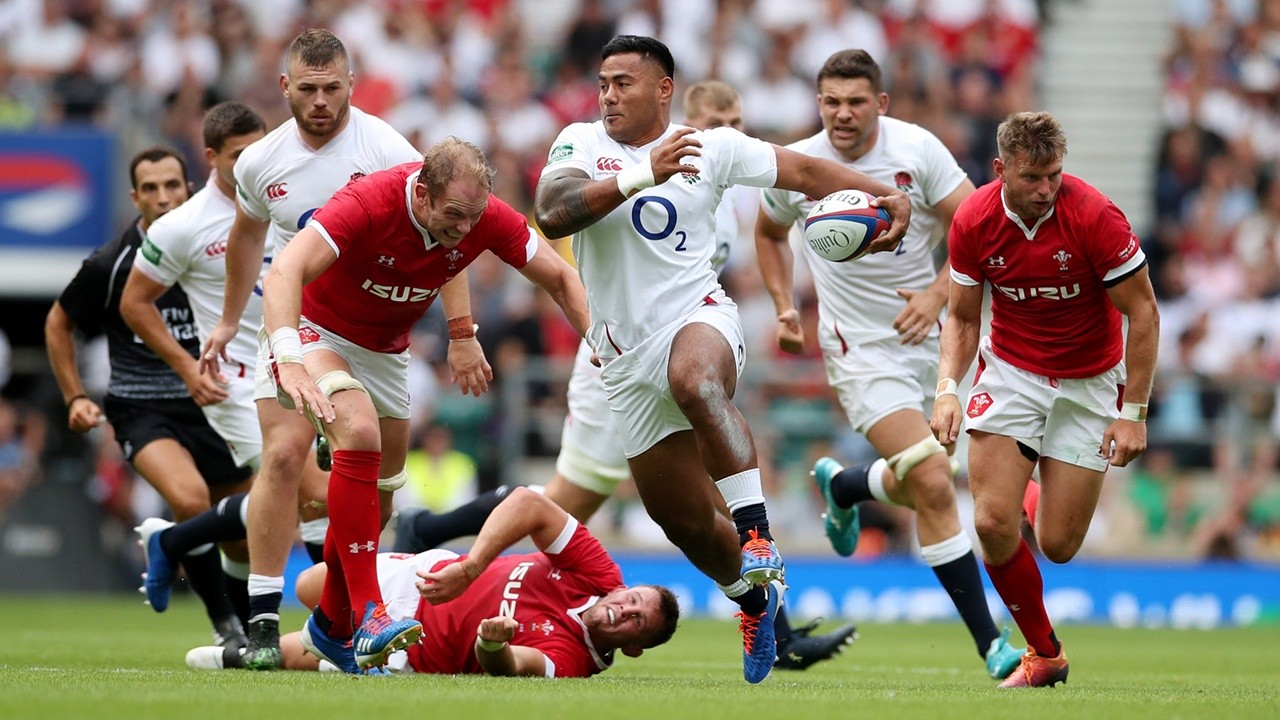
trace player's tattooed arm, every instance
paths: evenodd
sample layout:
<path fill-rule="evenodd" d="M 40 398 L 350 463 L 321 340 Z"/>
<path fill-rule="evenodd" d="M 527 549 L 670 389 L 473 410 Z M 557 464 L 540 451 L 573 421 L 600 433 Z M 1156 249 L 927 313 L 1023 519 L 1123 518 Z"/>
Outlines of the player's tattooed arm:
<path fill-rule="evenodd" d="M 568 236 L 587 228 L 626 201 L 618 191 L 615 181 L 611 178 L 600 181 L 593 180 L 582 170 L 566 169 L 545 175 L 539 182 L 535 194 L 535 216 L 538 226 L 546 237 L 552 239 Z"/>

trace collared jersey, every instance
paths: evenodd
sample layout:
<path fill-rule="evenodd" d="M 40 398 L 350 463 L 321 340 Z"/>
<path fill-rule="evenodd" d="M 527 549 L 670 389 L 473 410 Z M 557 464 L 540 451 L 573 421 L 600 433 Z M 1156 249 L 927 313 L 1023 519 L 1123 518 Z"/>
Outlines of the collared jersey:
<path fill-rule="evenodd" d="M 638 192 L 603 218 L 573 236 L 573 250 L 588 297 L 592 325 L 587 337 L 601 357 L 610 358 L 637 346 L 657 330 L 691 312 L 708 299 L 723 294 L 712 262 L 717 246 L 715 218 L 722 194 L 729 185 L 772 186 L 776 180 L 776 156 L 772 146 L 727 127 L 694 133 L 702 145 L 699 157 L 686 157 L 683 161 L 700 169 L 698 174 L 677 174 L 660 185 Z M 682 126 L 670 124 L 662 136 L 645 146 L 633 147 L 613 141 L 606 133 L 602 122 L 572 124 L 563 130 L 553 144 L 543 175 L 566 169 L 580 170 L 596 180 L 614 176 L 623 170 L 648 161 L 650 151 Z"/>
<path fill-rule="evenodd" d="M 903 191 L 911 200 L 912 218 L 902 243 L 896 251 L 868 255 L 851 262 L 828 262 L 805 244 L 804 254 L 813 275 L 819 302 L 819 343 L 824 352 L 840 354 L 844 347 L 898 337 L 892 324 L 907 302 L 895 293 L 898 288 L 924 290 L 938 277 L 932 253 L 944 236 L 943 224 L 934 206 L 953 193 L 967 177 L 943 144 L 932 133 L 916 125 L 887 117 L 880 117 L 876 146 L 851 164 L 832 146 L 825 130 L 788 146 L 790 150 L 844 164 Z M 802 231 L 804 220 L 819 198 L 809 198 L 801 193 L 773 188 L 762 191 L 764 213 L 779 224 L 796 224 Z"/>
<path fill-rule="evenodd" d="M 498 556 L 458 599 L 435 606 L 421 600 L 415 617 L 423 624 L 423 641 L 408 650 L 409 664 L 416 672 L 453 674 L 485 672 L 475 656 L 474 643 L 480 621 L 500 615 L 512 617 L 520 624 L 511 644 L 536 648 L 548 658 L 548 677 L 588 677 L 609 668 L 613 660 L 612 651 L 602 653 L 595 648 L 581 615 L 600 598 L 623 585 L 622 571 L 587 529 L 571 518 L 560 538 L 544 552 Z M 433 571 L 452 561 L 441 562 Z"/>
<path fill-rule="evenodd" d="M 143 237 L 137 221 L 118 238 L 96 249 L 83 263 L 80 269 L 59 297 L 59 303 L 78 330 L 91 337 L 104 333 L 107 338 L 110 367 L 108 394 L 116 397 L 139 400 L 190 398 L 190 394 L 182 380 L 165 361 L 150 350 L 125 322 L 119 312 L 120 298 Z M 180 287 L 172 287 L 155 302 L 171 334 L 193 358 L 199 354 L 199 339 L 186 294 Z"/>
<path fill-rule="evenodd" d="M 360 346 L 377 352 L 398 353 L 408 348 L 411 327 L 424 315 L 444 284 L 463 271 L 481 252 L 491 251 L 516 270 L 523 268 L 536 254 L 539 238 L 522 215 L 492 194 L 480 219 L 454 249 L 438 244 L 412 215 L 410 197 L 422 162 L 416 161 L 375 173 L 340 190 L 308 221 L 329 243 L 338 259 L 303 289 L 301 311 L 307 319 Z"/>
<path fill-rule="evenodd" d="M 205 338 L 220 320 L 227 276 L 225 260 L 228 234 L 235 217 L 235 201 L 219 190 L 212 176 L 208 183 L 185 203 L 152 223 L 135 262 L 140 272 L 156 282 L 169 287 L 180 285 L 186 294 L 201 336 Z M 232 360 L 251 367 L 256 361 L 262 314 L 261 291 L 255 291 L 249 298 L 236 335 L 228 344 L 226 350 Z"/>
<path fill-rule="evenodd" d="M 369 174 L 411 161 L 421 161 L 421 154 L 389 125 L 377 117 L 351 106 L 347 126 L 317 151 L 304 142 L 295 120 L 290 119 L 245 149 L 235 165 L 239 204 L 248 215 L 263 222 L 270 221 L 275 230 L 274 252 L 267 251 L 268 256 L 278 253 L 306 224 L 314 212 L 342 187 Z"/>
<path fill-rule="evenodd" d="M 1065 174 L 1053 207 L 1029 229 L 1006 205 L 999 179 L 982 186 L 961 204 L 953 221 L 949 241 L 953 281 L 969 286 L 990 283 L 992 290 L 991 343 L 996 354 L 1010 364 L 1033 373 L 1057 378 L 1084 378 L 1098 375 L 1117 365 L 1123 357 L 1122 318 L 1105 291 L 1140 270 L 1146 263 L 1145 255 L 1125 216 L 1106 196 L 1076 176 Z"/>

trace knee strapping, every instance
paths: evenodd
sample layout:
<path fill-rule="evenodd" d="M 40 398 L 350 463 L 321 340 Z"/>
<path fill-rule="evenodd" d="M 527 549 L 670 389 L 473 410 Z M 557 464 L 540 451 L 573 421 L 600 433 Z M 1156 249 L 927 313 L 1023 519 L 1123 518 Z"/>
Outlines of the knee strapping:
<path fill-rule="evenodd" d="M 316 381 L 316 385 L 320 391 L 330 398 L 337 392 L 345 390 L 357 390 L 369 394 L 361 382 L 344 370 L 335 370 L 324 374 Z"/>
<path fill-rule="evenodd" d="M 931 435 L 887 459 L 888 466 L 893 469 L 898 480 L 904 480 L 907 474 L 916 466 L 933 455 L 940 453 L 945 454 L 945 449 L 937 439 Z"/>
<path fill-rule="evenodd" d="M 406 484 L 408 477 L 406 469 L 402 469 L 400 472 L 390 477 L 379 479 L 377 485 L 379 490 L 386 491 L 394 491 L 399 489 Z"/>

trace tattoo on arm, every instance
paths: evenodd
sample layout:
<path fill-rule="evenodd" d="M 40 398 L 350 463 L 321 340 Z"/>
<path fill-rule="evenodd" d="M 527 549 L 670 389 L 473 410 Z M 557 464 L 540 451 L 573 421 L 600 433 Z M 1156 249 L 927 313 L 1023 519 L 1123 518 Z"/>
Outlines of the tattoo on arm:
<path fill-rule="evenodd" d="M 599 219 L 590 209 L 587 199 L 587 187 L 592 181 L 586 174 L 576 170 L 566 170 L 546 176 L 537 186 L 535 202 L 535 215 L 540 228 L 547 237 L 556 238 L 567 236 L 586 228 Z"/>

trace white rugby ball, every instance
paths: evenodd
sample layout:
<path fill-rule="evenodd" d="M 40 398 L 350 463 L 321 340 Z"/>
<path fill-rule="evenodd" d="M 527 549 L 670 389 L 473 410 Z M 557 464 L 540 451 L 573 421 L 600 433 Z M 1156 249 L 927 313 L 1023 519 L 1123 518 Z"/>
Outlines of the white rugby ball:
<path fill-rule="evenodd" d="M 871 242 L 889 228 L 893 222 L 887 210 L 870 205 L 874 196 L 859 190 L 843 190 L 830 194 L 816 203 L 807 216 L 804 227 L 805 240 L 812 250 L 824 259 L 834 262 L 843 262 L 855 260 L 862 256 Z"/>

